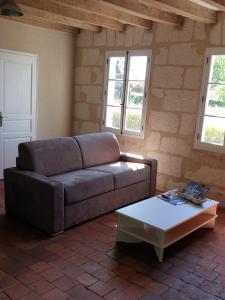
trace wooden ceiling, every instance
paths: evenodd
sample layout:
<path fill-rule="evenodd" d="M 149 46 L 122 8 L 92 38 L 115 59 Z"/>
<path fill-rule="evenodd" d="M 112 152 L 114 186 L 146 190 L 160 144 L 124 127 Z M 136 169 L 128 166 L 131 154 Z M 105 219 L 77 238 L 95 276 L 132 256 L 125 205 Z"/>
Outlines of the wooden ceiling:
<path fill-rule="evenodd" d="M 225 0 L 16 0 L 25 15 L 21 17 L 7 17 L 14 21 L 31 24 L 42 27 L 69 32 L 76 32 L 81 29 L 97 32 L 101 31 L 101 28 L 108 28 L 119 31 L 123 31 L 127 25 L 130 25 L 147 29 L 151 29 L 153 21 L 170 25 L 182 26 L 185 17 L 187 18 L 207 24 L 214 24 L 217 20 L 217 13 L 220 11 L 225 11 Z"/>

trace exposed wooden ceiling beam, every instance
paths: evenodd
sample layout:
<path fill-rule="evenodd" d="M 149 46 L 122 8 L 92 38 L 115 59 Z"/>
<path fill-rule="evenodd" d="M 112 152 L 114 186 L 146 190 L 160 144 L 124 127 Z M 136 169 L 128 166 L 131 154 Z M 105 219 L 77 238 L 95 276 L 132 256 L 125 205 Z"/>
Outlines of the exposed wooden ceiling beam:
<path fill-rule="evenodd" d="M 55 30 L 64 32 L 73 33 L 78 33 L 79 31 L 77 28 L 71 27 L 61 24 L 49 22 L 49 21 L 38 18 L 37 18 L 33 16 L 25 15 L 25 14 L 21 17 L 5 17 L 1 16 L 1 20 L 2 19 L 10 21 L 22 23 L 31 25 L 44 28 L 47 29 Z"/>
<path fill-rule="evenodd" d="M 77 22 L 85 25 L 86 26 L 92 26 L 93 31 L 98 31 L 100 26 L 117 30 L 122 31 L 124 28 L 124 24 L 115 20 L 103 16 L 99 16 L 93 13 L 83 12 L 70 7 L 67 7 L 58 3 L 52 1 L 42 0 L 17 0 L 23 10 L 24 7 L 29 8 L 31 13 L 31 8 L 35 11 L 39 10 L 45 13 L 51 19 L 51 14 L 54 15 L 54 20 L 56 20 L 56 15 L 59 18 L 66 20 L 70 22 L 71 21 Z M 81 26 L 78 27 L 82 28 Z"/>
<path fill-rule="evenodd" d="M 179 15 L 198 21 L 208 24 L 211 24 L 216 23 L 217 16 L 215 12 L 197 4 L 187 0 L 137 0 L 151 7 L 153 7 L 178 14 Z"/>
<path fill-rule="evenodd" d="M 89 12 L 116 20 L 122 22 L 122 23 L 127 24 L 146 29 L 151 29 L 153 23 L 145 18 L 144 18 L 131 14 L 124 12 L 122 12 L 118 9 L 113 8 L 115 7 L 109 7 L 104 1 L 100 0 L 54 0 L 54 2 L 56 2 L 66 6 L 73 7 L 82 11 Z"/>
<path fill-rule="evenodd" d="M 211 0 L 204 0 L 206 1 L 202 0 L 190 0 L 190 1 L 202 6 L 215 11 L 219 11 L 218 10 L 215 5 L 212 5 L 210 4 Z"/>
<path fill-rule="evenodd" d="M 157 8 L 151 7 L 140 2 L 141 1 L 133 0 L 104 0 L 105 3 L 114 8 L 126 13 L 132 14 L 139 17 L 147 19 L 166 24 L 174 25 L 178 25 L 182 24 L 182 18 L 172 13 L 168 13 L 161 10 Z"/>
<path fill-rule="evenodd" d="M 204 5 L 204 3 L 210 7 L 214 7 L 216 9 L 221 11 L 225 11 L 225 0 L 201 0 L 201 3 L 202 1 Z M 194 1 L 196 2 L 198 0 Z"/>
<path fill-rule="evenodd" d="M 60 24 L 66 25 L 72 27 L 76 27 L 78 28 L 96 32 L 100 31 L 100 27 L 95 26 L 88 24 L 83 23 L 73 19 L 56 14 L 41 10 L 22 5 L 20 3 L 20 6 L 24 14 L 41 19 L 44 21 L 48 21 Z"/>

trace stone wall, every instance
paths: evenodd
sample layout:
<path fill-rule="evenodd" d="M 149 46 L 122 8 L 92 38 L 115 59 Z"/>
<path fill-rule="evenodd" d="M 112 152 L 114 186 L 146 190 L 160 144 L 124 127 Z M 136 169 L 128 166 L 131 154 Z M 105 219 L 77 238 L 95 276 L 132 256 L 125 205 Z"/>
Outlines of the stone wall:
<path fill-rule="evenodd" d="M 212 197 L 219 200 L 225 206 L 225 155 L 221 154 L 194 149 L 194 135 L 197 115 L 205 49 L 211 47 L 225 47 L 225 24 L 223 14 L 216 25 L 206 25 L 188 20 L 181 29 L 170 26 L 158 24 L 154 24 L 152 32 L 130 27 L 123 33 L 105 30 L 100 33 L 91 33 L 85 31 L 78 35 L 76 43 L 75 97 L 74 116 L 74 133 L 78 134 L 101 131 L 101 125 L 103 90 L 104 63 L 105 51 L 125 49 L 152 49 L 152 57 L 150 89 L 147 118 L 147 123 L 144 140 L 118 136 L 122 151 L 126 151 L 155 158 L 159 161 L 157 183 L 157 188 L 161 190 L 182 186 L 190 179 L 196 180 L 210 185 Z"/>

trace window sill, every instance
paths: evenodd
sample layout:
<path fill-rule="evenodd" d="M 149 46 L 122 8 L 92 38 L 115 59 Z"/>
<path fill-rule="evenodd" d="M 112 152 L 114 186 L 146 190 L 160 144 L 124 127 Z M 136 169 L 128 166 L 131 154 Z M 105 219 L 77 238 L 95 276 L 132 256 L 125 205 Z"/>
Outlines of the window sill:
<path fill-rule="evenodd" d="M 218 153 L 225 154 L 225 150 L 224 146 L 222 146 L 200 142 L 196 141 L 198 142 L 195 142 L 194 147 L 195 150 L 201 150 L 205 151 Z"/>
<path fill-rule="evenodd" d="M 102 131 L 105 132 L 111 132 L 118 136 L 123 137 L 138 139 L 144 139 L 144 132 L 139 134 L 135 134 L 134 132 L 134 134 L 127 132 L 121 133 L 121 131 L 120 130 L 106 127 L 102 127 Z"/>

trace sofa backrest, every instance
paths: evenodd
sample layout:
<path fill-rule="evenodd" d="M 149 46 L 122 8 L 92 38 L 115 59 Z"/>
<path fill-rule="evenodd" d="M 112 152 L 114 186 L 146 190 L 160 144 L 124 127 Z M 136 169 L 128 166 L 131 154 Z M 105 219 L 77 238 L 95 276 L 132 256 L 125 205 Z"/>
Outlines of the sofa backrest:
<path fill-rule="evenodd" d="M 119 160 L 120 156 L 120 151 L 117 139 L 115 135 L 111 133 L 108 132 L 104 133 L 98 133 L 90 134 L 75 136 L 75 137 L 80 147 L 83 159 L 83 164 L 84 168 L 90 167 L 106 163 L 113 162 Z"/>
<path fill-rule="evenodd" d="M 19 149 L 19 156 L 17 161 L 18 167 L 22 169 L 27 170 L 33 171 L 46 176 L 50 176 L 68 172 L 82 168 L 82 158 L 81 154 L 80 149 L 76 140 L 72 137 L 65 137 L 61 138 L 33 141 L 19 144 L 18 151 Z"/>

